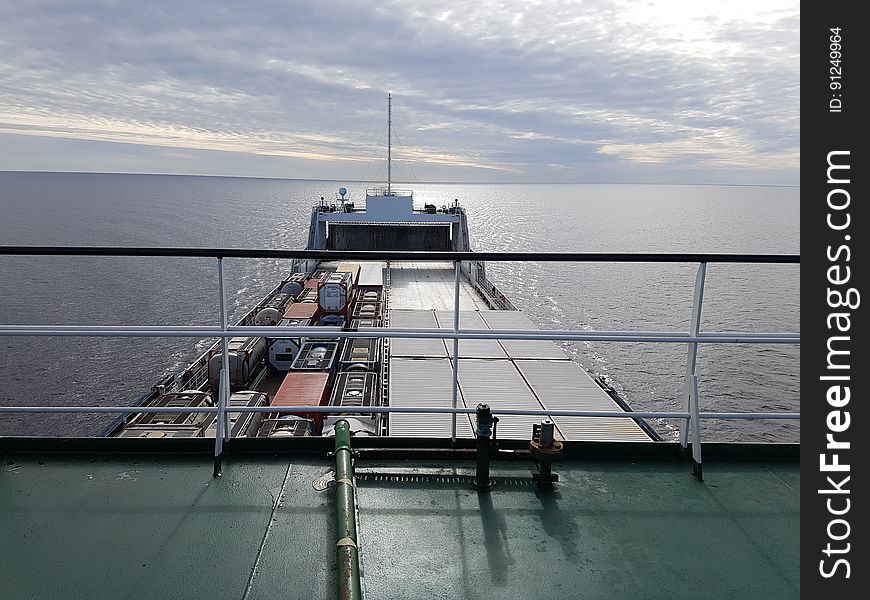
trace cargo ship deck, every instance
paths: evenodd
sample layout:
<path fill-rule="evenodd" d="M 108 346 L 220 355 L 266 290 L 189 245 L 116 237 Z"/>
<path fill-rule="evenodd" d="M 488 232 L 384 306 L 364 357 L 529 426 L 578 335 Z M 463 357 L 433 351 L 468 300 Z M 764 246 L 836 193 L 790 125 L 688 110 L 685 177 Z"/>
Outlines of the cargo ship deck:
<path fill-rule="evenodd" d="M 389 367 L 383 375 L 387 383 L 385 397 L 390 407 L 452 407 L 453 368 L 459 366 L 458 407 L 472 409 L 481 402 L 496 408 L 550 410 L 564 409 L 623 412 L 629 407 L 609 394 L 578 364 L 573 361 L 552 341 L 498 339 L 493 332 L 493 339 L 463 340 L 459 342 L 459 364 L 453 362 L 453 344 L 450 340 L 425 338 L 418 339 L 404 338 L 391 339 L 386 351 Z M 428 329 L 434 332 L 452 328 L 454 320 L 455 284 L 454 268 L 450 262 L 391 262 L 361 263 L 364 270 L 382 272 L 389 327 Z M 557 439 L 579 441 L 648 441 L 656 438 L 654 432 L 641 421 L 626 418 L 553 416 Z M 464 276 L 459 281 L 460 324 L 463 328 L 481 330 L 538 330 L 530 318 L 518 310 L 492 310 L 490 302 Z M 403 437 L 452 438 L 452 416 L 445 414 L 421 414 L 395 413 L 389 416 L 388 435 Z M 541 416 L 502 416 L 497 431 L 498 438 L 528 440 L 534 423 L 540 422 Z M 268 372 L 253 388 L 274 397 L 283 378 L 283 373 Z M 458 415 L 456 437 L 473 438 L 474 425 L 472 415 Z M 322 262 L 317 268 L 334 269 L 338 263 Z"/>
<path fill-rule="evenodd" d="M 491 471 L 497 487 L 480 495 L 469 486 L 472 462 L 368 459 L 362 454 L 356 462 L 359 551 L 366 598 L 539 598 L 547 595 L 575 598 L 795 598 L 799 591 L 799 476 L 797 462 L 720 462 L 706 449 L 705 482 L 689 476 L 685 461 L 659 457 L 608 460 L 598 451 L 557 463 L 560 482 L 554 492 L 533 486 L 527 462 L 493 462 Z M 0 574 L 4 598 L 336 598 L 335 504 L 330 461 L 324 455 L 288 453 L 232 454 L 226 459 L 222 478 L 212 479 L 208 455 L 178 454 L 68 453 L 59 445 L 51 452 L 21 453 L 7 440 L 0 469 Z"/>

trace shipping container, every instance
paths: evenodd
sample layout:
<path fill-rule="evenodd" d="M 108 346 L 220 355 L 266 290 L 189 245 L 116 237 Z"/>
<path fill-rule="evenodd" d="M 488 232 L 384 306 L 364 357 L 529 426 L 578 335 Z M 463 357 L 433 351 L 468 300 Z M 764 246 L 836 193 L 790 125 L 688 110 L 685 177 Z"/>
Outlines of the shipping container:
<path fill-rule="evenodd" d="M 311 323 L 309 319 L 305 318 L 289 318 L 285 317 L 278 325 L 288 327 L 308 327 Z"/>
<path fill-rule="evenodd" d="M 380 436 L 380 426 L 378 422 L 362 416 L 351 416 L 343 418 L 348 423 L 351 434 L 356 437 L 363 436 Z M 335 425 L 341 418 L 334 416 L 324 420 L 322 435 L 324 437 L 334 437 L 335 433 Z"/>
<path fill-rule="evenodd" d="M 318 302 L 321 312 L 328 314 L 347 314 L 349 306 L 353 298 L 354 290 L 354 286 L 351 273 L 342 272 L 336 272 L 325 281 L 321 282 L 318 289 Z"/>
<path fill-rule="evenodd" d="M 352 283 L 355 287 L 358 283 L 360 271 L 360 263 L 341 262 L 336 268 L 335 273 L 343 272 L 350 273 L 352 277 Z"/>
<path fill-rule="evenodd" d="M 302 328 L 309 327 L 311 322 L 309 319 L 299 318 L 290 318 L 284 317 L 277 325 L 277 327 L 285 327 Z M 269 344 L 276 339 L 282 339 L 286 337 L 292 337 L 298 340 L 305 336 L 301 335 L 286 336 L 277 332 L 274 336 L 266 338 Z"/>
<path fill-rule="evenodd" d="M 291 367 L 293 371 L 332 371 L 336 363 L 337 356 L 339 352 L 339 342 L 333 341 L 313 340 L 309 339 L 303 343 L 298 354 Z"/>
<path fill-rule="evenodd" d="M 357 284 L 361 288 L 383 288 L 384 284 L 383 270 L 385 266 L 380 261 L 373 263 L 361 263 L 359 278 Z"/>
<path fill-rule="evenodd" d="M 364 319 L 356 318 L 351 321 L 350 329 L 357 330 L 361 328 L 380 327 L 382 326 L 381 319 L 373 318 L 366 318 Z"/>
<path fill-rule="evenodd" d="M 381 302 L 383 298 L 383 292 L 381 288 L 375 289 L 360 289 L 358 290 L 356 299 L 357 303 L 366 302 Z"/>
<path fill-rule="evenodd" d="M 299 295 L 297 299 L 297 303 L 301 303 L 306 304 L 312 303 L 317 304 L 317 291 L 316 287 L 309 288 L 307 286 Z"/>
<path fill-rule="evenodd" d="M 255 325 L 260 326 L 267 326 L 276 325 L 281 318 L 288 305 L 293 302 L 293 296 L 287 293 L 277 292 L 271 296 L 264 302 L 255 308 Z"/>
<path fill-rule="evenodd" d="M 382 302 L 363 302 L 357 301 L 352 311 L 352 316 L 356 318 L 380 318 L 382 314 Z"/>
<path fill-rule="evenodd" d="M 295 298 L 301 293 L 304 287 L 307 277 L 307 273 L 296 272 L 298 273 L 292 273 L 287 279 L 283 281 L 280 290 L 283 293 L 289 294 Z"/>
<path fill-rule="evenodd" d="M 167 413 L 140 413 L 133 418 L 130 423 L 133 426 L 156 428 L 167 426 L 188 426 L 204 428 L 215 416 L 208 413 L 183 413 L 169 412 Z M 213 407 L 212 397 L 207 393 L 194 390 L 180 392 L 164 394 L 147 406 L 151 408 L 162 407 L 183 408 L 187 407 L 194 408 Z"/>
<path fill-rule="evenodd" d="M 378 338 L 354 338 L 346 340 L 340 361 L 340 368 L 344 370 L 356 370 L 363 369 L 372 371 L 376 370 L 380 362 L 380 352 L 381 340 Z"/>
<path fill-rule="evenodd" d="M 314 435 L 315 425 L 313 421 L 309 419 L 305 419 L 294 415 L 286 415 L 276 416 L 270 415 L 268 418 L 264 419 L 257 433 L 257 437 L 304 437 Z"/>
<path fill-rule="evenodd" d="M 264 301 L 259 304 L 257 308 L 274 307 L 280 309 L 293 300 L 291 295 L 278 290 L 274 292 Z"/>
<path fill-rule="evenodd" d="M 289 408 L 295 406 L 315 406 L 328 404 L 329 396 L 329 373 L 323 372 L 306 372 L 290 371 L 270 402 L 273 407 Z M 315 421 L 315 432 L 319 433 L 323 419 L 322 413 L 310 413 L 289 410 L 282 411 Z"/>
<path fill-rule="evenodd" d="M 360 406 L 370 407 L 379 405 L 379 394 L 378 377 L 375 373 L 365 372 L 341 372 L 337 376 L 330 399 L 330 405 L 347 407 Z M 377 415 L 367 414 L 364 416 L 373 418 Z"/>
<path fill-rule="evenodd" d="M 313 320 L 316 314 L 318 309 L 317 303 L 303 302 L 296 302 L 288 307 L 284 313 L 283 318 L 288 319 Z"/>
<path fill-rule="evenodd" d="M 262 413 L 245 413 L 228 411 L 231 437 L 247 437 L 255 435 L 262 420 Z M 233 393 L 229 400 L 229 407 L 240 406 L 252 407 L 263 406 L 267 404 L 268 398 L 266 394 L 261 392 L 247 390 Z M 205 437 L 215 438 L 217 428 L 217 420 L 215 419 L 205 430 Z"/>
<path fill-rule="evenodd" d="M 230 379 L 231 390 L 237 390 L 245 388 L 250 380 L 256 373 L 260 364 L 265 358 L 268 350 L 266 340 L 262 338 L 233 337 L 228 342 L 228 348 Z M 212 351 L 213 355 L 209 358 L 208 367 L 209 384 L 212 390 L 218 391 L 220 381 L 220 372 L 223 366 L 221 346 L 217 345 Z"/>
<path fill-rule="evenodd" d="M 342 372 L 337 376 L 329 402 L 330 406 L 354 407 L 359 406 L 368 407 L 380 405 L 378 378 L 376 374 L 368 372 Z M 343 413 L 324 416 L 324 431 L 333 427 L 338 420 L 352 416 L 356 419 L 357 425 L 363 424 L 362 429 L 367 433 L 373 435 L 379 434 L 381 416 L 376 414 Z M 358 434 L 359 427 L 351 430 Z"/>
<path fill-rule="evenodd" d="M 336 314 L 327 314 L 322 317 L 317 323 L 318 326 L 324 326 L 343 327 L 345 326 L 346 318 L 344 315 Z"/>
<path fill-rule="evenodd" d="M 268 356 L 269 367 L 274 370 L 279 371 L 289 371 L 293 362 L 298 354 L 301 346 L 301 341 L 297 338 L 278 338 L 270 341 Z"/>
<path fill-rule="evenodd" d="M 303 336 L 298 335 L 290 337 L 271 337 L 267 338 L 268 352 L 268 364 L 273 370 L 284 371 L 288 370 L 302 343 Z M 309 319 L 289 318 L 284 318 L 278 324 L 279 327 L 308 327 L 310 323 Z"/>
<path fill-rule="evenodd" d="M 203 437 L 203 431 L 202 427 L 194 426 L 166 426 L 158 427 L 130 426 L 121 431 L 117 437 L 126 438 L 149 438 L 153 439 L 170 438 L 184 438 Z"/>
<path fill-rule="evenodd" d="M 328 270 L 318 270 L 311 275 L 309 279 L 306 280 L 303 286 L 305 290 L 312 289 L 316 292 L 319 287 L 321 282 L 327 281 L 333 271 Z"/>
<path fill-rule="evenodd" d="M 283 313 L 279 311 L 279 309 L 271 307 L 257 309 L 255 314 L 254 325 L 259 326 L 273 326 L 277 324 L 282 317 Z"/>
<path fill-rule="evenodd" d="M 390 384 L 389 405 L 395 407 L 452 407 L 452 376 L 453 372 L 450 361 L 446 358 L 428 359 L 392 358 L 390 362 Z M 403 437 L 450 438 L 452 433 L 452 415 L 441 413 L 389 413 L 389 435 Z M 466 414 L 458 414 L 456 420 L 458 437 L 467 438 L 473 437 L 471 423 Z M 461 394 L 458 398 L 458 407 L 465 407 Z M 460 363 L 461 374 L 464 363 Z"/>
<path fill-rule="evenodd" d="M 341 406 L 379 406 L 378 381 L 378 376 L 374 373 L 342 372 L 338 374 L 330 400 L 330 405 Z"/>

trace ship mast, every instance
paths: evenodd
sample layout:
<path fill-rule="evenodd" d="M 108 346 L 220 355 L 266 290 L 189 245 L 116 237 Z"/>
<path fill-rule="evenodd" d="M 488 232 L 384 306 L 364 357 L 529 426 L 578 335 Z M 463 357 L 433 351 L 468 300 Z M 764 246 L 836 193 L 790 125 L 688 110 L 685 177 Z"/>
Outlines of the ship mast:
<path fill-rule="evenodd" d="M 387 187 L 387 196 L 391 195 L 391 93 L 388 93 L 388 165 L 387 174 L 388 178 Z"/>

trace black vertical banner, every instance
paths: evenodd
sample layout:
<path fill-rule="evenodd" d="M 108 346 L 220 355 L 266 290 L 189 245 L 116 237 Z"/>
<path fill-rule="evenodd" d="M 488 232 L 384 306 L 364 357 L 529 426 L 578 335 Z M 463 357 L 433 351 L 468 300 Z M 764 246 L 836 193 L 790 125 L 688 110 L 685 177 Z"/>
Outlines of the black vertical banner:
<path fill-rule="evenodd" d="M 867 565 L 869 537 L 866 527 L 867 501 L 868 477 L 867 461 L 870 420 L 867 409 L 868 397 L 867 323 L 866 273 L 869 267 L 866 249 L 870 223 L 867 213 L 867 180 L 870 176 L 867 157 L 868 105 L 864 79 L 870 65 L 867 43 L 870 26 L 858 13 L 862 3 L 820 2 L 802 3 L 801 50 L 801 114 L 802 130 L 801 187 L 802 262 L 801 275 L 802 311 L 801 420 L 801 592 L 807 598 L 847 599 L 865 597 L 870 587 L 870 569 Z"/>

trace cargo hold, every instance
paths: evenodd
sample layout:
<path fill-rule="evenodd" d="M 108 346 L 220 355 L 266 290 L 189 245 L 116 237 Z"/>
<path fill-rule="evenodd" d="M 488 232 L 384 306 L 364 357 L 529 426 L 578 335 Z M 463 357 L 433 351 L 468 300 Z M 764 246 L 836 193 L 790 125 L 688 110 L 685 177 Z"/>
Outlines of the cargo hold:
<path fill-rule="evenodd" d="M 391 340 L 390 355 L 394 357 L 447 357 L 447 352 L 443 340 L 430 338 L 426 339 L 398 338 Z M 389 326 L 395 328 L 413 328 L 438 330 L 438 325 L 433 310 L 412 310 L 402 309 L 390 311 L 390 321 Z"/>
<path fill-rule="evenodd" d="M 488 404 L 495 412 L 499 409 L 522 409 L 541 410 L 543 407 L 529 388 L 510 360 L 460 359 L 459 368 L 460 389 L 467 405 L 473 407 L 480 403 Z M 496 415 L 500 418 L 496 429 L 498 437 L 512 439 L 531 439 L 533 424 L 538 423 L 547 417 L 532 415 Z"/>
<path fill-rule="evenodd" d="M 459 358 L 507 358 L 505 351 L 497 340 L 491 339 L 467 339 L 459 341 Z M 460 310 L 460 329 L 484 330 L 488 328 L 478 311 L 468 310 Z M 436 314 L 440 329 L 453 329 L 453 323 L 454 315 L 453 311 L 437 310 Z M 445 340 L 449 356 L 453 356 L 453 340 Z"/>
<path fill-rule="evenodd" d="M 515 340 L 499 339 L 499 343 L 510 358 L 519 359 L 541 359 L 570 360 L 553 341 L 545 340 Z M 540 329 L 526 315 L 519 311 L 499 310 L 480 310 L 479 315 L 489 329 L 536 330 Z M 462 356 L 462 349 L 459 354 Z"/>
<path fill-rule="evenodd" d="M 390 377 L 390 405 L 394 407 L 452 407 L 452 380 L 453 374 L 450 362 L 447 358 L 428 359 L 394 358 L 391 362 Z M 391 413 L 389 417 L 389 435 L 403 437 L 450 438 L 452 433 L 452 414 Z M 459 414 L 457 418 L 457 437 L 466 438 L 473 438 L 471 423 L 466 414 Z M 458 397 L 458 407 L 464 407 L 462 396 Z"/>
<path fill-rule="evenodd" d="M 517 360 L 516 365 L 544 407 L 548 409 L 555 410 L 623 411 L 625 410 L 614 400 L 574 361 Z M 569 417 L 557 416 L 552 418 L 566 440 L 578 441 L 651 441 L 649 436 L 632 418 L 608 417 Z"/>

